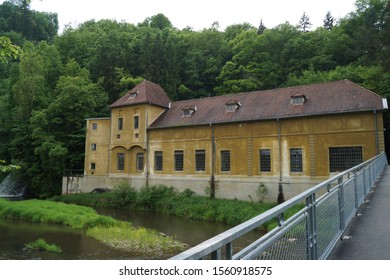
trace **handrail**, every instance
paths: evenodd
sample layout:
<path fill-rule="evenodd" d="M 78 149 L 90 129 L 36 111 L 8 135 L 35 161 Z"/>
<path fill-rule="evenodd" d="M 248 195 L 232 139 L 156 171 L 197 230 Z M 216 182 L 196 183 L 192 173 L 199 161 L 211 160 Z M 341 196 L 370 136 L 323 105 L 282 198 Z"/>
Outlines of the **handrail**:
<path fill-rule="evenodd" d="M 365 198 L 387 164 L 386 153 L 381 154 L 339 174 L 311 188 L 275 207 L 206 241 L 171 258 L 171 260 L 202 259 L 210 256 L 213 259 L 222 259 L 222 248 L 225 252 L 224 259 L 325 259 L 338 240 L 342 235 L 346 227 L 356 213 L 359 206 L 363 203 Z M 259 239 L 237 253 L 233 254 L 233 241 L 273 219 L 277 219 L 279 225 Z M 288 219 L 284 221 L 284 213 L 293 206 L 304 203 L 303 209 Z"/>

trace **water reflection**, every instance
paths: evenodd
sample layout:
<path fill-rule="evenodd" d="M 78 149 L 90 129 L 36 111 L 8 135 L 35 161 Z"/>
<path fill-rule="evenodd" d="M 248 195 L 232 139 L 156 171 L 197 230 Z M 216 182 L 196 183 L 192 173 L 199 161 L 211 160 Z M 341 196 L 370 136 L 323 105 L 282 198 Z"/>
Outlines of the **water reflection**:
<path fill-rule="evenodd" d="M 98 213 L 104 215 L 111 216 L 119 220 L 131 221 L 134 226 L 140 226 L 154 229 L 170 236 L 172 236 L 188 245 L 192 247 L 199 244 L 208 239 L 228 230 L 233 226 L 219 223 L 213 223 L 205 221 L 199 221 L 186 219 L 174 216 L 172 216 L 156 213 L 140 213 L 129 210 L 107 209 L 97 209 Z M 264 233 L 258 230 L 255 230 L 240 238 L 234 242 L 234 253 L 242 249 L 255 240 L 261 237 Z"/>
<path fill-rule="evenodd" d="M 101 243 L 96 240 L 85 235 L 83 231 L 79 230 L 74 230 L 64 226 L 56 225 L 35 224 L 21 221 L 16 221 L 0 220 L 0 259 L 22 260 L 29 259 L 37 259 L 56 260 L 60 259 L 71 260 L 75 260 L 82 259 L 87 260 L 110 259 L 133 259 L 137 256 L 130 256 L 129 253 L 113 249 Z M 54 243 L 61 248 L 62 253 L 39 252 L 24 250 L 25 244 L 35 241 L 40 238 L 44 238 L 48 243 Z"/>
<path fill-rule="evenodd" d="M 109 247 L 88 236 L 82 231 L 59 225 L 35 224 L 31 222 L 3 220 L 0 219 L 0 259 L 23 260 L 27 259 L 66 260 L 99 260 L 130 259 L 168 259 L 170 255 L 162 256 L 138 255 Z M 140 226 L 153 229 L 175 238 L 187 244 L 191 247 L 200 243 L 230 228 L 231 227 L 226 225 L 201 221 L 194 221 L 176 217 L 153 213 L 138 213 L 127 210 L 109 209 L 96 209 L 101 214 L 111 216 L 120 220 L 131 221 L 134 226 Z M 62 253 L 39 252 L 35 252 L 24 250 L 25 244 L 35 241 L 40 238 L 44 238 L 48 243 L 53 243 L 61 247 Z M 260 237 L 261 233 L 256 230 L 233 244 L 236 251 L 252 241 Z"/>

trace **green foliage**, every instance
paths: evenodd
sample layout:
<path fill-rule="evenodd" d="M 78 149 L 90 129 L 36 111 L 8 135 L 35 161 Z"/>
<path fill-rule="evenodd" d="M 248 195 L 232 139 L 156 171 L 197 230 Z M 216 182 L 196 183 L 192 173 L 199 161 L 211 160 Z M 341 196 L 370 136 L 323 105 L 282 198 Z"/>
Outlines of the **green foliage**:
<path fill-rule="evenodd" d="M 136 252 L 149 253 L 154 255 L 161 254 L 161 255 L 181 251 L 185 249 L 186 245 L 168 236 L 164 236 L 156 231 L 143 228 L 135 228 L 127 223 L 121 223 L 113 227 L 95 227 L 87 230 L 87 235 L 93 237 L 111 247 L 132 252 Z"/>
<path fill-rule="evenodd" d="M 57 196 L 52 198 L 52 200 L 98 207 L 111 207 L 132 209 L 138 211 L 144 211 L 155 212 L 178 216 L 191 219 L 223 223 L 231 225 L 236 225 L 246 221 L 275 206 L 275 204 L 263 203 L 257 203 L 234 200 L 220 199 L 210 199 L 206 197 L 194 195 L 194 192 L 188 189 L 182 192 L 177 192 L 171 187 L 161 185 L 155 186 L 146 186 L 135 192 L 133 188 L 126 184 L 120 184 L 113 189 L 115 191 L 101 194 L 78 194 L 67 196 Z M 263 226 L 266 230 L 271 222 Z"/>
<path fill-rule="evenodd" d="M 60 247 L 54 244 L 49 244 L 43 239 L 37 239 L 36 241 L 26 244 L 25 243 L 25 248 L 29 250 L 40 251 L 46 251 L 56 253 L 61 253 L 62 251 Z"/>
<path fill-rule="evenodd" d="M 85 229 L 97 226 L 103 226 L 107 227 L 116 225 L 117 221 L 109 217 L 98 215 L 94 209 L 87 207 L 62 203 L 50 201 L 36 200 L 28 200 L 15 202 L 7 201 L 3 199 L 0 199 L 0 217 L 9 219 L 29 221 L 36 223 L 45 223 L 66 225 L 76 229 Z"/>
<path fill-rule="evenodd" d="M 19 47 L 12 44 L 10 39 L 9 38 L 4 36 L 0 36 L 0 63 L 6 61 L 6 58 L 11 57 L 15 59 L 17 58 L 21 51 Z"/>
<path fill-rule="evenodd" d="M 11 165 L 7 165 L 5 161 L 0 159 L 0 173 L 6 173 L 11 171 L 15 169 L 20 169 L 20 166 L 9 164 Z"/>
<path fill-rule="evenodd" d="M 30 10 L 30 6 L 29 5 L 31 1 L 23 0 L 24 1 L 19 0 L 17 1 L 4 1 L 0 6 L 0 17 L 1 21 L 0 28 L 0 34 L 12 31 L 20 33 L 27 39 L 34 42 L 45 41 L 49 42 L 53 40 L 54 36 L 56 36 L 58 31 L 58 15 L 54 13 L 39 12 Z"/>
<path fill-rule="evenodd" d="M 385 97 L 389 96 L 390 80 L 390 3 L 385 0 L 357 0 L 356 9 L 336 23 L 330 14 L 325 15 L 325 26 L 303 33 L 299 28 L 286 22 L 273 28 L 264 28 L 262 21 L 260 30 L 246 23 L 232 25 L 220 32 L 217 23 L 201 31 L 193 31 L 190 27 L 179 31 L 164 14 L 153 15 L 138 26 L 113 20 L 88 21 L 75 28 L 67 27 L 62 34 L 57 36 L 58 23 L 57 14 L 30 11 L 29 1 L 19 0 L 0 4 L 0 150 L 0 158 L 21 166 L 35 194 L 40 197 L 48 197 L 60 193 L 62 169 L 83 169 L 85 146 L 85 118 L 109 116 L 108 105 L 116 100 L 141 80 L 145 78 L 161 85 L 173 101 L 225 94 L 344 79 L 349 79 Z M 308 30 L 308 18 L 305 13 L 302 29 Z"/>
<path fill-rule="evenodd" d="M 129 205 L 133 205 L 137 200 L 137 194 L 136 190 L 127 183 L 123 182 L 115 186 L 113 190 L 113 195 L 114 193 L 113 199 L 114 199 L 116 203 L 116 207 L 128 207 Z"/>
<path fill-rule="evenodd" d="M 165 201 L 173 197 L 176 193 L 173 187 L 168 187 L 161 185 L 145 186 L 141 188 L 137 196 L 136 204 L 139 209 L 143 209 L 145 211 L 156 211 L 156 210 L 168 207 L 169 208 L 170 206 L 165 204 Z"/>

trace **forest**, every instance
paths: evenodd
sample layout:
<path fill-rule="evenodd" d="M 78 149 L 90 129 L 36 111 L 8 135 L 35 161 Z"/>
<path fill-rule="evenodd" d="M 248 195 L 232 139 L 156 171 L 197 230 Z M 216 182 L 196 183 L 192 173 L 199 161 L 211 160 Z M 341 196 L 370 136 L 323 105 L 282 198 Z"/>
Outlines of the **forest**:
<path fill-rule="evenodd" d="M 109 105 L 143 79 L 147 79 L 162 86 L 172 100 L 179 100 L 329 81 L 348 79 L 385 97 L 390 96 L 390 0 L 357 0 L 353 11 L 341 19 L 335 19 L 329 11 L 324 17 L 322 27 L 312 28 L 309 15 L 304 13 L 297 23 L 282 23 L 269 29 L 259 16 L 259 26 L 253 26 L 245 22 L 232 25 L 221 31 L 218 22 L 200 31 L 195 31 L 190 27 L 180 30 L 174 27 L 168 18 L 162 14 L 152 15 L 137 25 L 112 20 L 88 21 L 76 26 L 66 26 L 59 35 L 58 14 L 30 10 L 30 0 L 9 0 L 0 4 L 0 159 L 8 164 L 20 166 L 30 183 L 31 192 L 38 197 L 46 197 L 61 193 L 61 181 L 64 170 L 83 169 L 84 162 L 85 118 L 109 116 Z"/>

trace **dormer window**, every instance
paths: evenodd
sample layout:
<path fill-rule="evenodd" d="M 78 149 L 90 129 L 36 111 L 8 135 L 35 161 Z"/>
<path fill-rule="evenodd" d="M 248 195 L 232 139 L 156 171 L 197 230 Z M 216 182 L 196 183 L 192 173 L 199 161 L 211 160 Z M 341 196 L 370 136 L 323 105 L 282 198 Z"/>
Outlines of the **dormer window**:
<path fill-rule="evenodd" d="M 237 100 L 233 99 L 229 100 L 225 105 L 226 105 L 226 111 L 229 112 L 233 112 L 237 110 L 241 105 Z"/>
<path fill-rule="evenodd" d="M 291 96 L 291 104 L 294 105 L 303 105 L 304 103 L 307 99 L 308 98 L 304 95 L 298 92 Z"/>
<path fill-rule="evenodd" d="M 188 105 L 182 108 L 183 114 L 183 116 L 189 116 L 196 112 L 197 108 L 196 106 Z"/>
<path fill-rule="evenodd" d="M 134 92 L 130 92 L 129 95 L 129 99 L 133 99 L 134 98 L 139 94 L 138 90 Z"/>

